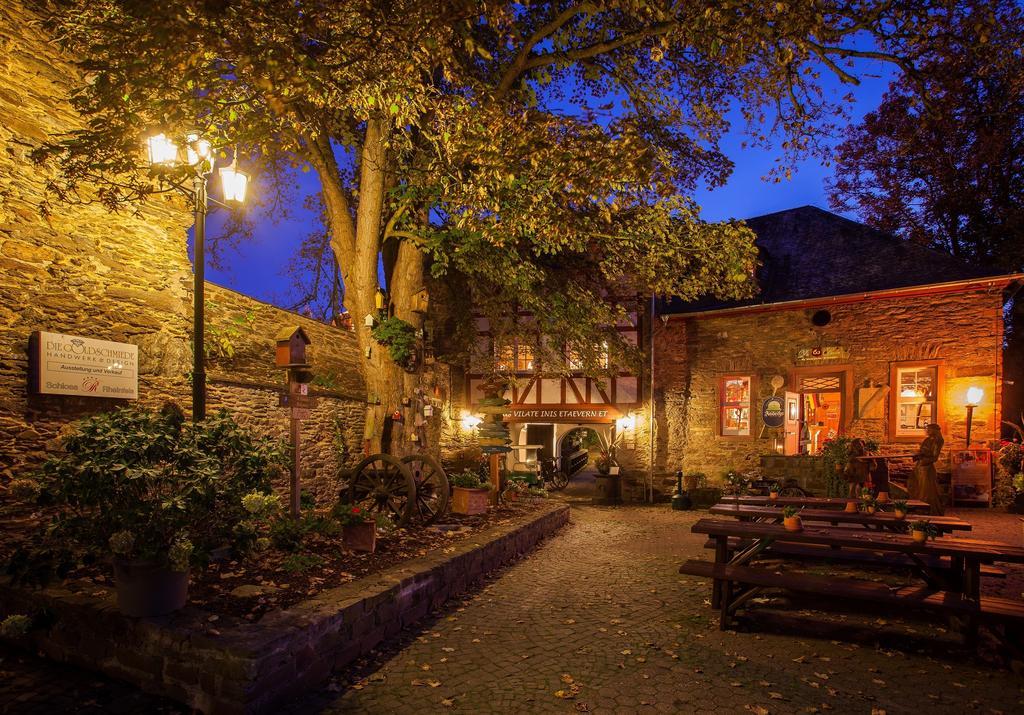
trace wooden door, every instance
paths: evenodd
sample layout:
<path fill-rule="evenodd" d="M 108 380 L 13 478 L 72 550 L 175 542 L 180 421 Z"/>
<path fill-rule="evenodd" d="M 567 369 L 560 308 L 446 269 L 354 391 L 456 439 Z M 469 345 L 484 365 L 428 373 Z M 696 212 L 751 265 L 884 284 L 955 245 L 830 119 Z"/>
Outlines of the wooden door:
<path fill-rule="evenodd" d="M 784 444 L 784 455 L 795 455 L 799 453 L 800 422 L 800 397 L 799 393 L 791 392 L 785 392 L 785 399 Z"/>

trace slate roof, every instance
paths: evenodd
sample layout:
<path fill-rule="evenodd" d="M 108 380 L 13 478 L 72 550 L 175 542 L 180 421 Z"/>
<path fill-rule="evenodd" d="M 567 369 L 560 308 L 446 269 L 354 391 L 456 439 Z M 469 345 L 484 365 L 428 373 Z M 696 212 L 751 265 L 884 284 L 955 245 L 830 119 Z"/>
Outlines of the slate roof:
<path fill-rule="evenodd" d="M 746 223 L 757 235 L 756 241 L 762 265 L 756 273 L 761 292 L 752 299 L 744 301 L 722 301 L 711 297 L 692 302 L 670 299 L 663 307 L 663 313 L 692 312 L 750 305 L 766 304 L 842 295 L 1000 275 L 1001 271 L 981 269 L 969 265 L 950 255 L 912 243 L 814 206 L 809 205 L 746 219 Z"/>

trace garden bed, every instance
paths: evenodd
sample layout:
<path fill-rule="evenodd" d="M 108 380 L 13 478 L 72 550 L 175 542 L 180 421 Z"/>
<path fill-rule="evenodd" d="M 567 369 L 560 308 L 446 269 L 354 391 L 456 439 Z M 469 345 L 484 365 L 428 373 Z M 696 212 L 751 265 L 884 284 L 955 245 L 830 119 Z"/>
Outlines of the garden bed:
<path fill-rule="evenodd" d="M 372 554 L 347 551 L 342 547 L 340 534 L 308 533 L 301 546 L 292 552 L 275 549 L 253 553 L 244 559 L 215 561 L 206 570 L 193 570 L 189 590 L 189 604 L 220 616 L 233 616 L 257 623 L 267 612 L 291 607 L 320 593 L 436 551 L 449 554 L 463 540 L 485 529 L 507 523 L 542 508 L 543 502 L 506 504 L 481 515 L 471 516 L 447 514 L 440 525 L 424 528 L 397 529 L 385 537 L 378 537 L 376 552 Z M 72 593 L 103 595 L 103 591 L 114 587 L 111 569 L 107 564 L 77 569 L 63 584 Z"/>
<path fill-rule="evenodd" d="M 332 670 L 347 664 L 426 615 L 484 575 L 529 551 L 568 521 L 568 505 L 548 502 L 533 507 L 517 506 L 481 520 L 459 539 L 438 535 L 442 543 L 410 552 L 397 545 L 395 551 L 406 555 L 388 565 L 383 552 L 362 578 L 354 578 L 355 566 L 344 572 L 354 579 L 331 587 L 327 578 L 289 606 L 260 611 L 255 620 L 229 613 L 221 614 L 193 604 L 172 616 L 150 619 L 130 619 L 118 613 L 111 588 L 92 582 L 77 590 L 62 587 L 37 591 L 0 585 L 0 613 L 31 613 L 39 626 L 19 641 L 51 658 L 100 671 L 207 712 L 275 712 L 280 704 L 325 682 Z M 294 582 L 310 586 L 315 576 Z M 200 599 L 205 578 L 198 579 Z M 218 604 L 220 596 L 213 596 L 209 603 Z"/>

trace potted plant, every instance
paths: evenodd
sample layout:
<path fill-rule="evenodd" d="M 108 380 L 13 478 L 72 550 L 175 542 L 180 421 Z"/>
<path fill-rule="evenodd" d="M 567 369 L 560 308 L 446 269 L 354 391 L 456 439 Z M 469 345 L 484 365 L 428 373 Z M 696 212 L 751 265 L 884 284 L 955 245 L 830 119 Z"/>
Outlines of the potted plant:
<path fill-rule="evenodd" d="M 897 500 L 893 502 L 894 517 L 899 520 L 904 520 L 908 514 L 907 500 Z"/>
<path fill-rule="evenodd" d="M 189 569 L 206 563 L 211 552 L 229 545 L 238 550 L 250 547 L 252 530 L 243 527 L 255 518 L 243 501 L 253 493 L 269 492 L 272 473 L 283 468 L 286 456 L 279 443 L 248 434 L 223 410 L 198 423 L 187 422 L 179 407 L 169 403 L 159 412 L 136 406 L 91 416 L 73 425 L 62 438 L 63 451 L 46 460 L 38 476 L 39 488 L 36 502 L 53 513 L 52 525 L 31 543 L 22 544 L 12 559 L 9 569 L 16 580 L 44 582 L 53 574 L 63 576 L 82 561 L 112 560 L 119 607 L 127 616 L 159 616 L 181 608 L 187 600 Z"/>
<path fill-rule="evenodd" d="M 873 498 L 867 498 L 863 500 L 863 504 L 864 510 L 867 514 L 872 515 L 876 513 L 877 509 L 877 501 Z"/>
<path fill-rule="evenodd" d="M 858 510 L 858 505 L 856 501 L 851 499 L 846 502 L 846 505 L 844 511 L 848 513 L 856 513 Z"/>
<path fill-rule="evenodd" d="M 333 514 L 342 527 L 342 540 L 344 548 L 354 551 L 374 553 L 376 545 L 377 527 L 376 519 L 366 510 L 357 505 L 340 503 L 333 508 Z"/>
<path fill-rule="evenodd" d="M 910 523 L 910 531 L 912 539 L 916 543 L 925 543 L 928 538 L 936 536 L 937 531 L 933 525 L 927 520 L 918 520 Z"/>
<path fill-rule="evenodd" d="M 792 506 L 788 506 L 783 509 L 783 525 L 786 530 L 794 532 L 802 530 L 802 521 L 799 515 L 799 508 Z"/>
<path fill-rule="evenodd" d="M 520 479 L 509 478 L 506 483 L 505 489 L 503 492 L 503 496 L 506 500 L 511 502 L 516 501 L 524 494 L 528 488 L 526 482 Z"/>
<path fill-rule="evenodd" d="M 769 487 L 769 492 L 768 496 L 771 501 L 775 501 L 778 499 L 780 491 L 780 485 L 777 483 L 772 483 Z"/>
<path fill-rule="evenodd" d="M 481 481 L 479 475 L 468 469 L 452 477 L 451 482 L 453 487 L 452 502 L 452 511 L 459 514 L 472 515 L 486 513 L 489 503 L 488 495 L 491 485 L 487 482 Z"/>
<path fill-rule="evenodd" d="M 886 491 L 879 491 L 876 496 L 876 502 L 879 504 L 884 504 L 889 502 L 889 493 Z"/>
<path fill-rule="evenodd" d="M 701 472 L 694 472 L 683 475 L 683 484 L 685 492 L 692 492 L 701 487 L 706 481 L 706 475 Z"/>

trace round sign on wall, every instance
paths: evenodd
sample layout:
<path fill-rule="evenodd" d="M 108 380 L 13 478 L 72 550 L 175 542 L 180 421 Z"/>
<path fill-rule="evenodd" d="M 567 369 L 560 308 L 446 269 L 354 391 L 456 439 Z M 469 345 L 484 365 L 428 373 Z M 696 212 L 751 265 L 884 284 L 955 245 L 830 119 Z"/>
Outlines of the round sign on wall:
<path fill-rule="evenodd" d="M 761 415 L 763 424 L 767 427 L 772 428 L 778 428 L 783 426 L 785 419 L 785 403 L 783 397 L 779 396 L 773 396 L 763 400 Z"/>

